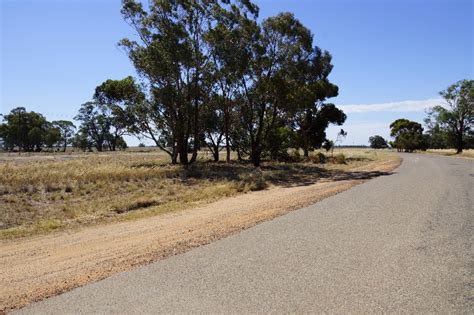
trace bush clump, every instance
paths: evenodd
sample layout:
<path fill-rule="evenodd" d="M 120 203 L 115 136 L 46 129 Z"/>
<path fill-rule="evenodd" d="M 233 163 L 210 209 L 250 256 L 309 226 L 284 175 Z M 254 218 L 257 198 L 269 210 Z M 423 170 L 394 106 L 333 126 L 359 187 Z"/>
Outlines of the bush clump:
<path fill-rule="evenodd" d="M 322 164 L 326 163 L 327 159 L 325 155 L 323 153 L 319 152 L 314 156 L 313 157 L 313 163 L 318 164 Z"/>
<path fill-rule="evenodd" d="M 252 173 L 251 174 L 242 176 L 237 190 L 241 192 L 254 191 L 262 190 L 268 187 L 268 185 L 264 176 L 263 176 L 262 170 L 258 169 Z"/>
<path fill-rule="evenodd" d="M 344 154 L 340 153 L 341 154 L 337 154 L 334 158 L 334 163 L 337 164 L 346 164 L 346 158 Z"/>

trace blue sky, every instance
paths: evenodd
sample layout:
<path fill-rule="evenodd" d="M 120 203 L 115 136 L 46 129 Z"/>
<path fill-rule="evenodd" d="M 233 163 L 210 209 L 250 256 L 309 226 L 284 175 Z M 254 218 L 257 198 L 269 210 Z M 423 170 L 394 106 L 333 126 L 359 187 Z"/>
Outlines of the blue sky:
<path fill-rule="evenodd" d="M 340 95 L 330 101 L 344 109 L 349 118 L 343 128 L 349 133 L 343 144 L 366 144 L 369 136 L 374 134 L 389 135 L 388 126 L 395 119 L 403 117 L 422 122 L 425 109 L 440 102 L 438 92 L 460 79 L 472 79 L 474 71 L 473 0 L 352 0 L 260 0 L 255 2 L 260 6 L 260 17 L 264 18 L 285 11 L 293 12 L 314 34 L 315 44 L 331 52 L 333 56 L 334 69 L 330 79 L 340 87 Z M 0 0 L 0 25 L 1 29 L 0 60 L 0 113 L 6 113 L 18 106 L 43 113 L 50 120 L 73 118 L 81 104 L 90 99 L 95 87 L 107 78 L 118 79 L 135 72 L 125 53 L 116 46 L 119 39 L 135 36 L 120 15 L 120 0 Z M 332 127 L 327 134 L 333 139 L 339 128 Z"/>

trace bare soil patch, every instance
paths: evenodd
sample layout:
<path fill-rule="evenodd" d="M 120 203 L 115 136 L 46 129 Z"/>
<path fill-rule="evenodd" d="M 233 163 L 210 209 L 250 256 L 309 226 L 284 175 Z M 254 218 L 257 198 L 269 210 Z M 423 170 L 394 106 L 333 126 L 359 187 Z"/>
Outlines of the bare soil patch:
<path fill-rule="evenodd" d="M 394 155 L 383 159 L 366 162 L 360 166 L 353 166 L 344 171 L 330 172 L 316 181 L 308 179 L 304 184 L 292 185 L 290 180 L 280 180 L 288 185 L 274 185 L 268 189 L 221 199 L 212 203 L 177 212 L 170 212 L 142 219 L 85 227 L 78 230 L 67 230 L 32 237 L 0 241 L 0 310 L 5 311 L 23 306 L 34 301 L 40 300 L 107 277 L 113 274 L 168 257 L 211 242 L 291 211 L 311 204 L 329 196 L 336 194 L 376 176 L 387 175 L 400 164 L 400 159 Z"/>

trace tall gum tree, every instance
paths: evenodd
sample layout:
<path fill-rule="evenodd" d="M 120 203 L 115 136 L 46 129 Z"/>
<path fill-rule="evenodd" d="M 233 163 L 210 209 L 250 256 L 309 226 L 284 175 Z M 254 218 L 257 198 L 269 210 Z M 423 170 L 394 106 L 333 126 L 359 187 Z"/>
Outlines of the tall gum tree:
<path fill-rule="evenodd" d="M 447 108 L 439 105 L 430 109 L 429 113 L 430 117 L 429 120 L 432 119 L 437 123 L 433 124 L 445 131 L 449 135 L 448 139 L 453 139 L 452 143 L 458 154 L 463 152 L 465 143 L 465 139 L 472 131 L 474 123 L 474 80 L 461 80 L 439 93 L 445 100 L 448 106 Z"/>
<path fill-rule="evenodd" d="M 208 43 L 205 39 L 205 34 L 216 25 L 215 17 L 220 8 L 226 5 L 230 11 L 243 6 L 253 11 L 254 5 L 247 1 L 238 1 L 239 7 L 227 1 L 199 0 L 178 0 L 174 1 L 156 0 L 150 3 L 148 9 L 144 9 L 143 3 L 133 0 L 123 0 L 122 13 L 125 19 L 135 30 L 140 40 L 135 41 L 124 38 L 120 43 L 127 51 L 140 76 L 146 80 L 150 89 L 150 108 L 160 119 L 161 125 L 158 137 L 167 139 L 168 145 L 171 145 L 171 158 L 175 163 L 178 155 L 180 163 L 185 164 L 196 160 L 202 132 L 200 124 L 201 109 L 206 98 L 204 91 L 208 90 L 205 78 L 210 77 L 208 71 L 213 68 L 209 65 L 213 59 L 209 57 L 210 48 Z M 192 152 L 191 160 L 187 159 L 190 151 Z"/>

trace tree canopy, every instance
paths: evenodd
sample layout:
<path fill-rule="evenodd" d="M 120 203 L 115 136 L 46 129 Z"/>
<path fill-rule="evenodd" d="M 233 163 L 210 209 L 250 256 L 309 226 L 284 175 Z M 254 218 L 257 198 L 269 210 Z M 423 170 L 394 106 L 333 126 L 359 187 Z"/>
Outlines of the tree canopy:
<path fill-rule="evenodd" d="M 369 138 L 370 147 L 376 149 L 378 149 L 387 148 L 388 146 L 387 142 L 382 136 L 378 135 L 375 135 Z"/>
<path fill-rule="evenodd" d="M 289 147 L 303 148 L 306 156 L 310 149 L 321 147 L 326 138 L 325 130 L 329 124 L 342 124 L 347 116 L 334 105 L 325 103 L 327 99 L 338 95 L 338 88 L 327 79 L 332 69 L 330 54 L 314 45 L 312 32 L 290 13 L 281 13 L 257 23 L 258 7 L 249 1 L 156 1 L 145 7 L 140 1 L 124 0 L 121 13 L 138 35 L 139 40 L 124 39 L 119 43 L 127 52 L 146 88 L 142 89 L 133 80 L 128 78 L 116 82 L 117 87 L 111 88 L 112 81 L 106 81 L 101 88 L 107 103 L 122 102 L 121 108 L 126 115 L 129 131 L 151 139 L 170 156 L 173 163 L 179 162 L 185 164 L 195 161 L 198 148 L 204 145 L 211 151 L 215 160 L 219 159 L 219 150 L 225 145 L 227 162 L 230 158 L 230 149 L 234 148 L 240 156 L 247 155 L 255 166 L 259 166 L 262 158 L 268 156 L 276 158 Z"/>
<path fill-rule="evenodd" d="M 61 139 L 61 132 L 57 125 L 46 120 L 46 119 L 43 115 L 33 111 L 29 112 L 23 107 L 18 107 L 13 109 L 12 109 L 10 113 L 3 116 L 3 123 L 0 124 L 0 137 L 3 141 L 3 145 L 5 149 L 12 151 L 16 149 L 27 152 L 35 151 L 39 151 L 45 146 L 46 146 L 52 149 L 54 145 L 58 145 Z"/>
<path fill-rule="evenodd" d="M 446 100 L 447 107 L 439 105 L 430 109 L 428 113 L 428 118 L 424 121 L 428 127 L 428 132 L 432 138 L 431 147 L 456 147 L 457 153 L 461 153 L 466 145 L 473 142 L 474 134 L 473 126 L 474 122 L 474 80 L 462 80 L 455 83 L 439 94 Z"/>
<path fill-rule="evenodd" d="M 416 150 L 424 149 L 423 127 L 419 123 L 405 119 L 397 119 L 390 125 L 391 131 L 391 137 L 396 138 L 392 145 L 399 151 L 412 152 Z"/>

